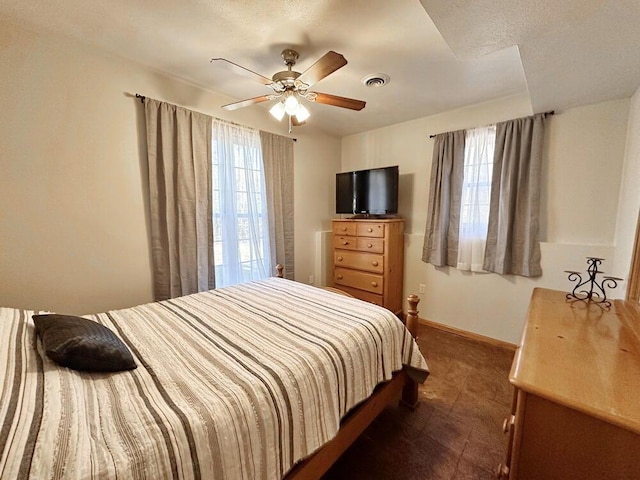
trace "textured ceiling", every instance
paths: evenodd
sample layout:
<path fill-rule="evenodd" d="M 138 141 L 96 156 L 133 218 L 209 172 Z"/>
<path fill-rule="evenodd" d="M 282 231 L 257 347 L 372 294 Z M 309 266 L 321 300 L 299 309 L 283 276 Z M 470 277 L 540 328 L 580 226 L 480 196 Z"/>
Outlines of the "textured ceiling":
<path fill-rule="evenodd" d="M 229 72 L 223 65 L 208 62 L 213 57 L 223 57 L 268 77 L 285 68 L 279 55 L 283 48 L 295 47 L 301 54 L 295 69 L 301 72 L 330 49 L 345 55 L 349 64 L 315 85 L 313 90 L 364 100 L 368 106 L 359 112 L 317 104 L 309 106 L 312 116 L 305 128 L 318 128 L 337 135 L 346 135 L 430 115 L 503 96 L 530 92 L 534 112 L 630 96 L 640 82 L 640 57 L 634 49 L 640 44 L 640 34 L 633 27 L 640 23 L 639 2 L 629 0 L 602 2 L 583 0 L 550 1 L 426 0 L 297 0 L 234 1 L 174 0 L 115 0 L 100 2 L 81 0 L 1 0 L 0 16 L 36 28 L 63 34 L 240 100 L 269 93 L 265 86 Z M 387 73 L 392 80 L 383 88 L 364 88 L 361 78 L 373 73 Z"/>
<path fill-rule="evenodd" d="M 510 0 L 421 0 L 422 4 L 455 54 L 462 59 L 477 58 L 513 45 L 518 45 L 534 112 L 565 108 L 631 96 L 640 84 L 640 2 L 636 0 L 612 0 L 608 1 L 586 0 L 548 0 L 544 1 Z"/>

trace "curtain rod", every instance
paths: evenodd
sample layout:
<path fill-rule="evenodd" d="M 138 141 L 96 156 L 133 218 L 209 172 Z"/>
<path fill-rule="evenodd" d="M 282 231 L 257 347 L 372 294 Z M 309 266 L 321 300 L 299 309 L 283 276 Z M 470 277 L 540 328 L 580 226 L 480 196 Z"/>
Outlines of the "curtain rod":
<path fill-rule="evenodd" d="M 145 104 L 144 103 L 144 102 L 147 97 L 143 95 L 137 93 L 136 92 L 135 97 L 140 99 L 141 103 Z M 239 124 L 231 121 L 225 120 L 223 120 L 237 126 L 243 127 L 247 127 L 245 125 Z M 295 142 L 297 142 L 297 138 L 288 137 L 286 138 L 290 138 Z"/>
<path fill-rule="evenodd" d="M 555 111 L 553 110 L 545 112 L 542 114 L 546 116 L 554 115 L 555 113 Z M 433 138 L 437 136 L 437 134 L 431 134 L 429 137 L 429 138 Z M 445 133 L 449 133 L 447 132 L 442 132 Z"/>

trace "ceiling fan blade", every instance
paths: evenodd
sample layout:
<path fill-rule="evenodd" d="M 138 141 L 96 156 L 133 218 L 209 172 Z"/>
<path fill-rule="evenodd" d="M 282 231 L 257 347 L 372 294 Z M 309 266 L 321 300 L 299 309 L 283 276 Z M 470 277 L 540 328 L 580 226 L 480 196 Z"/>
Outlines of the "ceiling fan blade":
<path fill-rule="evenodd" d="M 273 83 L 272 79 L 266 77 L 253 71 L 239 65 L 224 58 L 212 58 L 210 62 L 219 61 L 223 62 L 228 68 L 236 73 L 256 81 L 265 85 L 270 85 Z"/>
<path fill-rule="evenodd" d="M 328 94 L 317 92 L 310 92 L 316 95 L 315 102 L 349 109 L 356 110 L 361 110 L 366 106 L 366 102 L 359 100 L 343 97 Z"/>
<path fill-rule="evenodd" d="M 340 54 L 333 51 L 330 51 L 322 57 L 300 75 L 297 80 L 298 80 L 310 86 L 316 83 L 347 64 L 347 60 Z"/>
<path fill-rule="evenodd" d="M 222 106 L 223 109 L 228 110 L 234 110 L 255 104 L 264 102 L 270 100 L 271 95 L 265 95 L 261 96 L 243 100 L 243 101 L 236 102 Z"/>

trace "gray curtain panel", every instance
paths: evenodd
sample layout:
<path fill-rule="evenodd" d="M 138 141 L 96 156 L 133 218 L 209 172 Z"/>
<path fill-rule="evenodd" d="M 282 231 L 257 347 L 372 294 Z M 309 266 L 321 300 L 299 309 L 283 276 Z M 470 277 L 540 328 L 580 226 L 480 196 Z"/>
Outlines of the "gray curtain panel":
<path fill-rule="evenodd" d="M 427 222 L 424 240 L 422 261 L 438 266 L 457 266 L 458 237 L 460 216 L 460 205 L 464 171 L 465 131 L 461 130 L 437 135 L 434 144 L 427 216 Z"/>
<path fill-rule="evenodd" d="M 540 264 L 539 223 L 540 181 L 546 114 L 540 114 L 496 124 L 496 141 L 491 192 L 489 221 L 484 264 L 483 269 L 502 274 L 513 274 L 531 277 L 540 276 L 542 272 Z"/>
<path fill-rule="evenodd" d="M 293 139 L 260 130 L 260 135 L 264 167 L 271 256 L 272 270 L 278 262 L 284 266 L 284 278 L 294 279 L 294 207 L 293 203 L 294 195 L 293 186 L 294 164 L 294 154 Z"/>
<path fill-rule="evenodd" d="M 163 102 L 145 98 L 145 112 L 149 173 L 149 187 L 151 218 L 151 237 L 154 283 L 154 296 L 157 301 L 210 289 L 215 287 L 213 252 L 211 172 L 212 154 L 212 118 L 206 115 Z"/>

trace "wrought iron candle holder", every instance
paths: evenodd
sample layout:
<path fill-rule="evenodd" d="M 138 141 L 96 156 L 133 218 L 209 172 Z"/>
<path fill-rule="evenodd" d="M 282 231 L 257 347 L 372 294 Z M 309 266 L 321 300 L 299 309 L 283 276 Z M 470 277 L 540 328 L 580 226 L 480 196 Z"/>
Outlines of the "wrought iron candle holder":
<path fill-rule="evenodd" d="M 617 287 L 617 282 L 622 280 L 621 278 L 609 276 L 603 276 L 599 283 L 597 279 L 597 275 L 605 273 L 598 269 L 604 259 L 595 257 L 586 257 L 588 266 L 587 271 L 588 276 L 584 281 L 581 273 L 574 271 L 564 271 L 569 274 L 568 280 L 576 283 L 571 293 L 566 294 L 567 300 L 579 300 L 599 304 L 608 308 L 611 307 L 611 302 L 607 300 L 605 289 L 613 289 Z"/>

